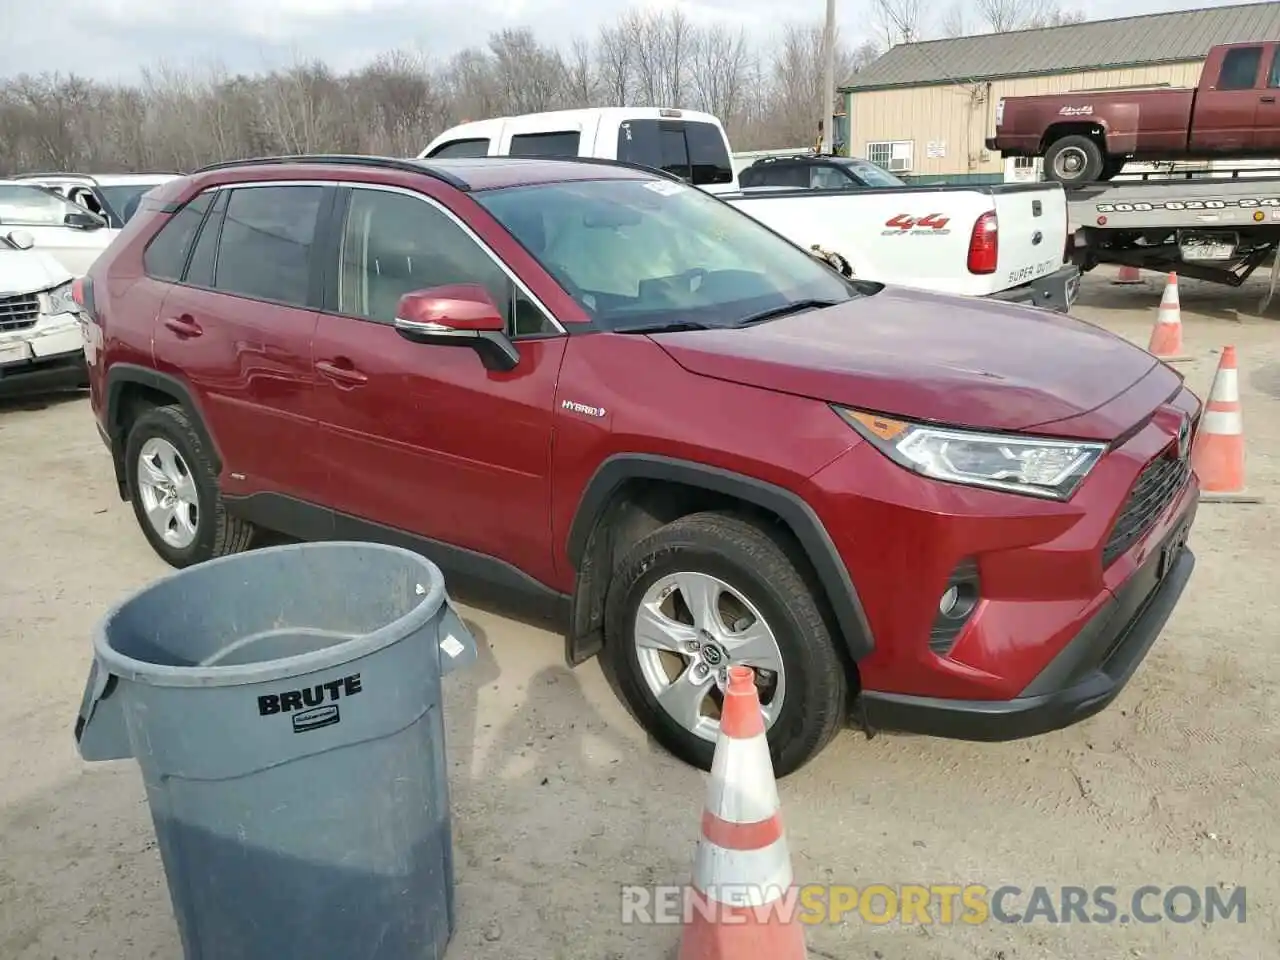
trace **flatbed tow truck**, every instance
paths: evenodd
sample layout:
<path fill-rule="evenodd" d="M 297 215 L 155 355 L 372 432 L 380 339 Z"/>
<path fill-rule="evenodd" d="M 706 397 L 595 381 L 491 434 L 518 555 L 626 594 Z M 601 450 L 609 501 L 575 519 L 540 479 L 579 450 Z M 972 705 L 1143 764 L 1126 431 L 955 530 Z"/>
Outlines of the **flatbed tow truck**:
<path fill-rule="evenodd" d="M 1245 168 L 1146 173 L 1080 185 L 1067 190 L 1069 243 L 1069 259 L 1084 273 L 1105 262 L 1160 272 L 1177 272 L 1180 276 L 1238 287 L 1260 266 L 1271 259 L 1271 285 L 1259 309 L 1265 310 L 1276 290 L 1280 258 L 1275 256 L 1280 240 L 1280 179 L 1275 168 Z"/>

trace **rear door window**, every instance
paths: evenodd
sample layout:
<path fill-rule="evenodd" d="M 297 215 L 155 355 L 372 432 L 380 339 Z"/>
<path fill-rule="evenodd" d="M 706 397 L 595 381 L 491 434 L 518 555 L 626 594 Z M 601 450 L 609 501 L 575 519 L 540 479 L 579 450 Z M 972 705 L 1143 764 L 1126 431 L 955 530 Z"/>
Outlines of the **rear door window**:
<path fill-rule="evenodd" d="M 668 120 L 633 120 L 620 124 L 617 149 L 618 159 L 664 170 L 698 185 L 732 182 L 733 174 L 730 158 L 718 129 L 711 123 Z"/>
<path fill-rule="evenodd" d="M 1255 85 L 1262 57 L 1263 48 L 1259 46 L 1233 49 L 1226 52 L 1220 72 L 1218 90 L 1251 90 Z"/>
<path fill-rule="evenodd" d="M 209 287 L 213 285 L 214 270 L 221 227 L 230 191 L 222 190 L 217 193 L 210 215 L 206 219 L 194 247 L 185 275 L 185 283 L 195 286 Z"/>
<path fill-rule="evenodd" d="M 144 272 L 154 279 L 176 282 L 181 279 L 192 244 L 213 199 L 212 192 L 207 191 L 198 195 L 173 214 L 148 245 L 143 255 Z"/>
<path fill-rule="evenodd" d="M 796 189 L 807 189 L 810 185 L 810 175 L 807 167 L 795 164 L 780 164 L 773 163 L 750 167 L 740 174 L 740 184 L 744 187 L 782 187 Z"/>
<path fill-rule="evenodd" d="M 509 151 L 509 155 L 515 157 L 575 157 L 579 156 L 580 138 L 580 131 L 554 132 L 512 135 Z"/>
<path fill-rule="evenodd" d="M 220 291 L 293 306 L 307 306 L 310 300 L 312 252 L 320 210 L 326 191 L 322 186 L 253 186 L 234 189 L 227 203 L 214 274 L 214 287 Z"/>
<path fill-rule="evenodd" d="M 433 158 L 474 158 L 487 156 L 490 145 L 489 139 L 485 138 L 450 141 L 437 147 L 429 156 Z"/>

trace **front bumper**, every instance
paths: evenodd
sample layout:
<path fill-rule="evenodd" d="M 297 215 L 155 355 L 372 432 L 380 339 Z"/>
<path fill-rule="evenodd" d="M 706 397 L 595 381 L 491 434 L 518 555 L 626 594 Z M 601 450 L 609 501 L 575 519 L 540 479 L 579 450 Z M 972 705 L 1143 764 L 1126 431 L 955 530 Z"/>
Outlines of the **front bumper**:
<path fill-rule="evenodd" d="M 1078 295 L 1081 273 L 1075 264 L 1064 264 L 1059 270 L 1026 284 L 1004 290 L 991 295 L 992 299 L 1041 307 L 1065 314 L 1069 312 Z"/>
<path fill-rule="evenodd" d="M 29 381 L 69 382 L 79 385 L 87 382 L 87 370 L 82 329 L 78 317 L 72 314 L 42 315 L 32 328 L 0 334 L 0 381 L 6 382 L 21 379 L 24 384 Z"/>
<path fill-rule="evenodd" d="M 862 694 L 865 718 L 870 726 L 962 740 L 1003 741 L 1025 738 L 1063 728 L 1097 714 L 1116 698 L 1156 641 L 1183 592 L 1195 566 L 1195 556 L 1185 545 L 1195 511 L 1194 506 L 1104 607 L 1098 610 L 1081 630 L 1017 697 L 1003 701 L 958 700 L 873 692 Z"/>

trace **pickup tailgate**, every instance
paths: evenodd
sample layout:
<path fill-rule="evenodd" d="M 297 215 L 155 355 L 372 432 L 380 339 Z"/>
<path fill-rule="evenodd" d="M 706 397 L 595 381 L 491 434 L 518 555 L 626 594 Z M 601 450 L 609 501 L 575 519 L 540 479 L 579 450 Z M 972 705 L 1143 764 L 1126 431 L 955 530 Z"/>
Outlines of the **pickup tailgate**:
<path fill-rule="evenodd" d="M 1064 191 L 1060 184 L 997 185 L 993 190 L 999 242 L 996 273 L 987 278 L 991 286 L 984 294 L 993 294 L 1009 288 L 1021 286 L 1051 274 L 1061 267 L 1065 258 L 1068 233 L 1068 208 Z"/>
<path fill-rule="evenodd" d="M 1063 265 L 1067 236 L 1067 205 L 1061 185 L 1048 183 L 870 189 L 844 192 L 794 191 L 740 192 L 722 197 L 729 203 L 806 249 L 816 245 L 846 257 L 859 278 L 951 294 L 990 296 L 1050 274 Z M 973 273 L 969 268 L 970 243 L 978 223 L 993 213 L 997 224 L 998 249 L 995 273 Z"/>

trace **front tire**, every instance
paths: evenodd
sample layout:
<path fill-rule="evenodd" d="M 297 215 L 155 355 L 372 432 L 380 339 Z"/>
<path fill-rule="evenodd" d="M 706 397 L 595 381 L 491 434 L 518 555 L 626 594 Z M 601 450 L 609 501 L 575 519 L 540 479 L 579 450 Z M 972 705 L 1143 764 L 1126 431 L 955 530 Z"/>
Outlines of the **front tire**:
<path fill-rule="evenodd" d="M 250 524 L 227 514 L 217 486 L 217 478 L 186 412 L 180 406 L 153 407 L 140 415 L 130 427 L 125 450 L 127 482 L 132 505 L 143 534 L 158 555 L 176 569 L 225 555 L 250 549 L 256 529 Z"/>
<path fill-rule="evenodd" d="M 681 760 L 702 770 L 710 770 L 719 731 L 720 680 L 728 665 L 741 663 L 754 668 L 776 777 L 784 777 L 802 767 L 820 753 L 843 724 L 848 693 L 848 677 L 816 591 L 781 541 L 753 522 L 728 514 L 708 512 L 677 519 L 635 544 L 614 571 L 606 602 L 603 665 L 632 714 L 660 745 Z"/>

